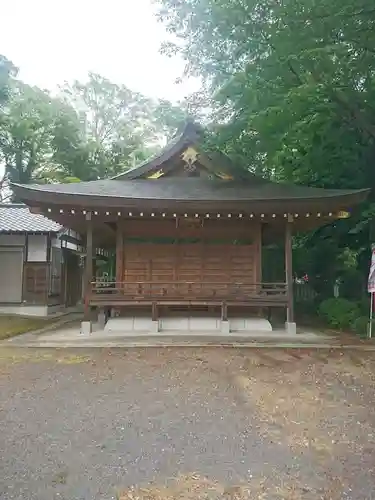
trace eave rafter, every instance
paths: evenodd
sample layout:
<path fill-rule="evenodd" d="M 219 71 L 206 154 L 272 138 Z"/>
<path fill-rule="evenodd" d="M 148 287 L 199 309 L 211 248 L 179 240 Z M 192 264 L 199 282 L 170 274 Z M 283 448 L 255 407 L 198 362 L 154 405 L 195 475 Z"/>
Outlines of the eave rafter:
<path fill-rule="evenodd" d="M 346 211 L 334 211 L 310 212 L 302 211 L 298 213 L 293 212 L 275 213 L 233 212 L 223 212 L 171 211 L 161 212 L 157 210 L 152 211 L 126 210 L 122 209 L 110 210 L 96 210 L 69 208 L 44 207 L 43 212 L 46 216 L 68 227 L 73 227 L 83 234 L 85 230 L 85 218 L 90 212 L 97 237 L 100 235 L 101 240 L 114 240 L 116 224 L 120 219 L 126 225 L 127 220 L 150 221 L 175 220 L 178 225 L 179 221 L 198 222 L 203 226 L 206 221 L 229 224 L 256 222 L 269 225 L 283 227 L 287 221 L 292 222 L 296 230 L 305 230 L 331 223 L 338 219 L 348 218 L 351 214 Z"/>
<path fill-rule="evenodd" d="M 90 211 L 89 209 L 60 209 L 57 211 L 52 208 L 48 208 L 46 214 L 53 218 L 60 216 L 83 216 L 91 212 L 92 216 L 103 221 L 117 220 L 119 218 L 174 218 L 178 217 L 193 218 L 204 218 L 251 219 L 281 219 L 290 216 L 294 219 L 303 218 L 321 218 L 344 219 L 349 217 L 350 213 L 346 211 L 326 212 L 304 212 L 296 213 L 292 212 L 276 213 L 255 213 L 251 212 L 247 213 L 239 212 L 241 213 L 213 212 L 202 213 L 192 212 L 160 212 L 156 210 L 151 212 L 142 211 L 110 210 L 103 211 L 99 210 Z"/>

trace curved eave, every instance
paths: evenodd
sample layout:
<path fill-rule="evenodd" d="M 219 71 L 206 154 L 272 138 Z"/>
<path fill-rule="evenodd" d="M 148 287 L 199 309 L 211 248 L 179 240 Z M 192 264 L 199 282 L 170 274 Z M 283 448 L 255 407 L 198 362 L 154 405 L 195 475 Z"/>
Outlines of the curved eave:
<path fill-rule="evenodd" d="M 66 206 L 91 208 L 100 207 L 139 207 L 144 208 L 149 207 L 155 209 L 173 207 L 204 209 L 226 210 L 271 211 L 278 213 L 285 211 L 291 212 L 298 209 L 313 210 L 349 210 L 366 199 L 369 193 L 369 189 L 350 191 L 345 191 L 341 193 L 329 194 L 319 197 L 315 196 L 293 197 L 281 196 L 243 199 L 239 200 L 233 199 L 206 199 L 202 198 L 196 199 L 174 199 L 146 197 L 140 198 L 113 196 L 102 194 L 82 194 L 58 192 L 46 189 L 46 185 L 41 189 L 24 185 L 12 184 L 12 188 L 19 199 L 32 206 L 48 205 L 52 207 L 62 205 Z"/>

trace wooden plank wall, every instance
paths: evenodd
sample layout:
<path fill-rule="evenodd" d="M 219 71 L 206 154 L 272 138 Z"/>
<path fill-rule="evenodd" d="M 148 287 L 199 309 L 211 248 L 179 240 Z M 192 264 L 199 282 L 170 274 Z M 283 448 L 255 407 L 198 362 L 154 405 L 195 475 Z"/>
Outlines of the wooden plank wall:
<path fill-rule="evenodd" d="M 120 258 L 116 268 L 121 271 L 122 281 L 127 283 L 148 282 L 169 285 L 173 292 L 173 283 L 204 283 L 207 290 L 212 282 L 211 290 L 215 289 L 220 295 L 219 283 L 227 284 L 234 283 L 254 284 L 261 281 L 261 226 L 251 221 L 207 220 L 181 220 L 127 221 L 121 228 L 122 235 L 117 239 L 117 254 Z M 161 242 L 156 243 L 134 242 L 130 238 L 157 238 L 184 239 L 191 238 L 200 240 L 195 243 L 180 242 L 172 243 Z M 140 294 L 139 288 L 135 286 L 131 290 L 127 286 L 127 293 Z M 248 244 L 234 244 L 230 242 L 237 239 L 247 240 Z M 227 287 L 223 286 L 222 294 L 227 293 Z M 198 286 L 197 293 L 202 292 L 202 286 Z M 188 294 L 195 294 L 190 286 Z M 121 252 L 119 246 L 120 240 L 123 244 Z"/>
<path fill-rule="evenodd" d="M 24 264 L 23 287 L 23 300 L 28 303 L 37 304 L 47 304 L 48 300 L 48 291 L 49 269 L 49 263 L 45 262 L 27 262 Z"/>
<path fill-rule="evenodd" d="M 123 268 L 123 282 L 149 282 L 166 283 L 170 282 L 227 283 L 239 282 L 244 283 L 255 283 L 257 278 L 256 274 L 257 262 L 257 245 L 245 245 L 185 244 L 139 244 L 128 244 L 124 253 Z"/>
<path fill-rule="evenodd" d="M 63 302 L 63 298 L 62 296 L 63 290 L 60 286 L 60 293 L 50 296 L 49 295 L 50 263 L 48 262 L 24 262 L 23 285 L 23 300 L 27 303 L 49 305 L 59 304 Z"/>

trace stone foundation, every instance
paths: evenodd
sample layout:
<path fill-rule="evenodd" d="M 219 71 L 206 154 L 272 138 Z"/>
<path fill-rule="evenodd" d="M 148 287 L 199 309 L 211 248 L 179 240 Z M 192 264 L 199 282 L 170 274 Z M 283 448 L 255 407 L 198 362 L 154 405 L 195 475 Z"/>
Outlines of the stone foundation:
<path fill-rule="evenodd" d="M 291 322 L 286 322 L 285 325 L 285 329 L 287 334 L 289 335 L 293 335 L 297 333 L 296 324 L 297 323 Z"/>
<path fill-rule="evenodd" d="M 4 305 L 0 305 L 0 314 L 7 314 L 27 316 L 36 317 L 48 317 L 48 316 L 64 312 L 65 308 L 63 305 L 44 305 L 22 304 L 8 305 L 2 304 Z"/>
<path fill-rule="evenodd" d="M 81 324 L 80 334 L 83 335 L 90 335 L 92 332 L 92 323 L 89 321 L 82 321 Z"/>
<path fill-rule="evenodd" d="M 174 334 L 196 334 L 213 333 L 217 334 L 256 333 L 265 333 L 272 332 L 272 326 L 268 320 L 261 318 L 230 318 L 226 322 L 214 317 L 171 317 L 161 318 L 157 321 L 153 321 L 148 317 L 125 317 L 109 318 L 103 331 L 123 333 L 145 333 L 156 334 L 161 333 L 166 334 L 170 332 Z"/>

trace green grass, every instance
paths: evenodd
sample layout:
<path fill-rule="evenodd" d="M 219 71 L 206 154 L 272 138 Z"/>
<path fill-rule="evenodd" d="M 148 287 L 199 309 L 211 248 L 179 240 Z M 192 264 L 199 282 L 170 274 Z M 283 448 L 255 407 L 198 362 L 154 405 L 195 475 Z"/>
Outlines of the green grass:
<path fill-rule="evenodd" d="M 41 318 L 27 317 L 15 315 L 0 315 L 0 340 L 4 340 L 17 335 L 44 328 L 44 327 L 49 326 L 57 322 L 57 318 Z"/>

